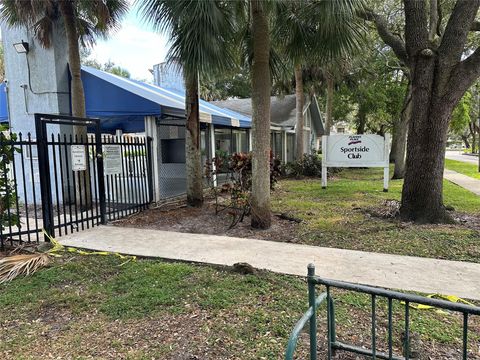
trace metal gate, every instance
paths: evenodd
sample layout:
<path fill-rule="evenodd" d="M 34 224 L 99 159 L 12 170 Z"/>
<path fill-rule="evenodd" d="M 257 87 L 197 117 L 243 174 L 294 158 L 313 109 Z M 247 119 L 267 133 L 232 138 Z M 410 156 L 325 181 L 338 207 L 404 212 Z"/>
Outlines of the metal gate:
<path fill-rule="evenodd" d="M 43 227 L 50 236 L 59 236 L 103 224 L 110 220 L 116 220 L 146 208 L 152 200 L 152 193 L 151 138 L 101 135 L 100 120 L 45 114 L 35 114 L 38 151 L 38 159 L 42 208 Z M 80 136 L 71 134 L 74 127 L 87 129 Z"/>

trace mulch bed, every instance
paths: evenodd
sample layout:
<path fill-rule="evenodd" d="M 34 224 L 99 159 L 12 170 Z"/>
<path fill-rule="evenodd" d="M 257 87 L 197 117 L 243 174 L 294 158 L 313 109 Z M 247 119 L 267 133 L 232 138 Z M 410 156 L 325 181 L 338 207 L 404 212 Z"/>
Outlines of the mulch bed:
<path fill-rule="evenodd" d="M 226 210 L 216 214 L 214 203 L 210 201 L 205 203 L 202 208 L 196 208 L 188 207 L 185 203 L 179 202 L 172 205 L 164 205 L 160 207 L 147 210 L 124 219 L 114 222 L 115 226 L 133 227 L 190 233 L 196 233 L 258 239 L 275 241 L 290 242 L 294 243 L 299 241 L 298 234 L 298 228 L 299 224 L 298 219 L 292 218 L 285 214 L 272 214 L 272 226 L 266 230 L 262 230 L 252 229 L 250 225 L 251 217 L 247 216 L 233 228 L 229 229 L 232 219 L 232 215 Z"/>

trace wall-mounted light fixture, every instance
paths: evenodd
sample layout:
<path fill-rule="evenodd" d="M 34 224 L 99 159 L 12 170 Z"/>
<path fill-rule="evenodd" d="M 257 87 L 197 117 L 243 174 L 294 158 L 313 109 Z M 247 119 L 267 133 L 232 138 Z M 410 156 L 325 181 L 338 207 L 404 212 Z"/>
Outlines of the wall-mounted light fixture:
<path fill-rule="evenodd" d="M 22 41 L 18 43 L 14 43 L 13 45 L 17 53 L 28 53 L 29 49 L 29 45 L 28 42 L 24 42 L 22 39 Z"/>

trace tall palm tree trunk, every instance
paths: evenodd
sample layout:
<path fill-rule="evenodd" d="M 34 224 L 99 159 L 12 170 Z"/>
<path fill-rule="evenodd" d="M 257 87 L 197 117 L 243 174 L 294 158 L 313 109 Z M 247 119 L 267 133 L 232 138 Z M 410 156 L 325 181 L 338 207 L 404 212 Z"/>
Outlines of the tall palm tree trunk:
<path fill-rule="evenodd" d="M 330 135 L 330 131 L 332 126 L 333 120 L 333 108 L 334 86 L 334 80 L 331 74 L 327 72 L 326 78 L 327 86 L 327 91 L 326 112 L 325 134 L 326 135 Z"/>
<path fill-rule="evenodd" d="M 253 146 L 252 177 L 252 198 L 251 200 L 252 212 L 251 224 L 253 228 L 268 229 L 271 224 L 270 195 L 270 98 L 271 83 L 269 64 L 270 38 L 268 21 L 263 2 L 259 0 L 250 0 L 252 20 L 253 53 L 252 72 L 252 107 L 253 111 L 252 118 Z"/>
<path fill-rule="evenodd" d="M 84 89 L 81 77 L 81 64 L 79 48 L 79 40 L 73 4 L 71 1 L 61 0 L 59 4 L 60 11 L 63 17 L 67 41 L 68 51 L 68 59 L 71 78 L 71 97 L 72 115 L 78 117 L 86 117 Z M 85 175 L 83 171 L 76 172 L 75 176 L 78 176 L 76 183 L 75 193 L 77 204 L 82 205 L 83 210 L 90 208 L 92 204 L 92 199 L 90 185 L 90 176 L 89 169 L 86 168 Z M 73 132 L 74 140 L 85 143 L 87 142 L 87 126 L 73 126 Z"/>
<path fill-rule="evenodd" d="M 84 91 L 81 76 L 81 64 L 78 38 L 78 34 L 73 6 L 71 1 L 65 1 L 59 1 L 60 7 L 64 22 L 67 39 L 68 51 L 68 58 L 71 77 L 71 93 L 72 115 L 79 117 L 84 117 L 86 116 Z M 79 131 L 85 130 L 85 127 L 80 127 Z"/>
<path fill-rule="evenodd" d="M 296 139 L 296 159 L 301 159 L 305 152 L 304 145 L 304 119 L 303 115 L 304 99 L 303 78 L 302 67 L 300 64 L 295 66 L 295 83 L 296 105 L 296 125 L 295 129 Z"/>
<path fill-rule="evenodd" d="M 201 207 L 203 203 L 203 183 L 201 159 L 200 138 L 199 103 L 199 87 L 197 74 L 188 74 L 185 71 L 186 105 L 186 125 L 185 144 L 186 166 L 187 196 L 187 204 L 194 207 Z"/>

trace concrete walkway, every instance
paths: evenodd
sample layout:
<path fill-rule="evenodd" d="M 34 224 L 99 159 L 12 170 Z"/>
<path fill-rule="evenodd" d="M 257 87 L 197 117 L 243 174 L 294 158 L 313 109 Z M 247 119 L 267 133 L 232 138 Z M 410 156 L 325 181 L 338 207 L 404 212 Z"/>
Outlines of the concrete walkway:
<path fill-rule="evenodd" d="M 453 150 L 455 151 L 449 150 L 447 150 L 445 156 L 448 159 L 464 162 L 474 164 L 478 164 L 478 157 L 473 155 L 467 155 L 462 152 L 464 151 Z"/>
<path fill-rule="evenodd" d="M 432 293 L 439 293 L 480 300 L 480 264 L 363 252 L 266 241 L 231 237 L 170 232 L 155 230 L 139 229 L 108 226 L 102 226 L 60 238 L 61 243 L 68 246 L 142 256 L 230 266 L 237 262 L 247 262 L 255 267 L 281 273 L 304 276 L 307 270 L 307 264 L 313 262 L 316 266 L 317 275 L 328 278 L 389 288 Z"/>
<path fill-rule="evenodd" d="M 460 186 L 461 187 L 474 193 L 477 195 L 480 195 L 480 180 L 464 175 L 449 169 L 444 169 L 444 178 Z"/>

